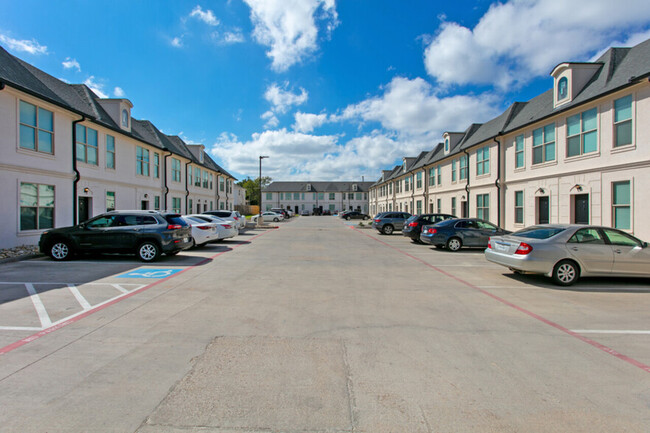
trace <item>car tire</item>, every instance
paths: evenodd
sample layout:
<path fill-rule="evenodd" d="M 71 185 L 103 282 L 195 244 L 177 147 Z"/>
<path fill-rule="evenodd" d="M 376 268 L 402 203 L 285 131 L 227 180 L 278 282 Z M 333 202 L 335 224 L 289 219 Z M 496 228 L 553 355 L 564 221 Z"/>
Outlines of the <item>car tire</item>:
<path fill-rule="evenodd" d="M 386 235 L 390 235 L 393 233 L 394 229 L 394 228 L 392 225 L 388 224 L 382 227 L 382 233 Z"/>
<path fill-rule="evenodd" d="M 72 255 L 72 251 L 68 242 L 62 240 L 58 240 L 53 242 L 49 249 L 49 254 L 52 259 L 58 261 L 62 261 L 70 259 L 71 255 Z"/>
<path fill-rule="evenodd" d="M 349 216 L 346 216 L 345 218 L 348 222 L 351 218 Z"/>
<path fill-rule="evenodd" d="M 363 219 L 363 220 L 367 220 L 370 218 L 368 216 L 364 216 Z"/>
<path fill-rule="evenodd" d="M 278 222 L 279 220 L 276 216 L 273 220 L 274 222 Z"/>
<path fill-rule="evenodd" d="M 145 241 L 139 245 L 137 251 L 137 255 L 140 260 L 144 262 L 152 262 L 156 260 L 160 255 L 160 249 L 156 243 L 152 241 Z"/>
<path fill-rule="evenodd" d="M 574 261 L 570 260 L 562 260 L 556 264 L 553 270 L 552 278 L 555 284 L 562 286 L 569 286 L 575 283 L 579 278 L 580 274 L 580 270 L 578 265 Z"/>
<path fill-rule="evenodd" d="M 447 249 L 452 252 L 456 252 L 460 250 L 462 247 L 462 241 L 457 237 L 452 237 L 447 241 L 446 246 Z"/>

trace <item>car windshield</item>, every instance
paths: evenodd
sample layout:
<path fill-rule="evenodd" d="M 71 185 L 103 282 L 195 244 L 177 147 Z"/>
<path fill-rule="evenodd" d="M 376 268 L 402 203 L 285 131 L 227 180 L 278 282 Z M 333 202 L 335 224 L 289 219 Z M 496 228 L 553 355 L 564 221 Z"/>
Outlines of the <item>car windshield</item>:
<path fill-rule="evenodd" d="M 540 227 L 535 226 L 527 228 L 518 231 L 512 234 L 512 236 L 529 238 L 536 239 L 547 239 L 552 237 L 566 230 L 566 227 Z"/>

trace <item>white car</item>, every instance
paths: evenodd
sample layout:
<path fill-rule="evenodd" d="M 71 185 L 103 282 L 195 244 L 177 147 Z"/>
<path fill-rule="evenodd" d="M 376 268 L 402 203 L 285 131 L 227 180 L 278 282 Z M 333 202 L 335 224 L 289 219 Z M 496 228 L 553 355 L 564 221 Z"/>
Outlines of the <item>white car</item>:
<path fill-rule="evenodd" d="M 229 221 L 213 215 L 205 214 L 193 214 L 188 216 L 196 218 L 206 221 L 213 222 L 217 224 L 218 234 L 218 240 L 228 239 L 236 236 L 239 232 L 235 225 Z"/>
<path fill-rule="evenodd" d="M 281 214 L 269 211 L 267 211 L 262 213 L 262 219 L 264 222 L 271 221 L 276 222 L 280 221 L 284 219 L 284 216 Z M 250 219 L 254 222 L 257 223 L 259 216 L 260 215 L 255 215 Z"/>
<path fill-rule="evenodd" d="M 239 212 L 235 211 L 227 210 L 214 210 L 204 212 L 204 214 L 216 216 L 225 220 L 228 221 L 235 226 L 238 231 L 240 231 L 244 229 L 246 225 L 245 217 L 241 216 Z"/>
<path fill-rule="evenodd" d="M 191 228 L 193 247 L 201 247 L 209 242 L 219 240 L 219 234 L 216 222 L 211 222 L 190 216 L 183 216 L 182 219 L 189 224 Z"/>

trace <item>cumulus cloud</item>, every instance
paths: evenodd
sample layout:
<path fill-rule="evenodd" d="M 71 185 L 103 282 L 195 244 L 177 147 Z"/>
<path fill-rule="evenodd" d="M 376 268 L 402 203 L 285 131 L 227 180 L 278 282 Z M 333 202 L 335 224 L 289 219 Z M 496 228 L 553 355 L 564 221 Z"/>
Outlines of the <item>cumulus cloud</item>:
<path fill-rule="evenodd" d="M 235 29 L 234 31 L 230 31 L 226 32 L 222 35 L 221 41 L 225 44 L 230 44 L 241 43 L 245 41 L 245 39 L 240 29 Z"/>
<path fill-rule="evenodd" d="M 487 84 L 504 88 L 518 82 L 524 82 L 534 77 L 548 74 L 553 67 L 563 61 L 586 59 L 599 49 L 623 34 L 627 35 L 644 31 L 650 17 L 650 3 L 645 0 L 623 0 L 616 2 L 608 0 L 579 0 L 568 2 L 553 0 L 513 0 L 506 3 L 494 3 L 473 29 L 451 22 L 443 22 L 439 32 L 425 49 L 424 58 L 426 71 L 443 85 L 462 84 Z"/>
<path fill-rule="evenodd" d="M 33 55 L 48 54 L 47 46 L 41 45 L 34 39 L 30 40 L 20 40 L 12 38 L 6 35 L 0 35 L 0 43 L 6 46 L 9 50 L 17 52 L 25 52 Z"/>
<path fill-rule="evenodd" d="M 300 88 L 300 93 L 294 93 L 288 89 L 289 83 L 285 81 L 284 85 L 280 86 L 276 83 L 271 84 L 267 89 L 264 95 L 265 99 L 272 105 L 272 111 L 276 113 L 286 113 L 292 106 L 304 104 L 308 98 L 308 93 L 304 88 Z"/>
<path fill-rule="evenodd" d="M 172 46 L 177 48 L 181 48 L 183 47 L 183 43 L 182 36 L 178 37 L 176 37 L 172 38 L 170 42 Z"/>
<path fill-rule="evenodd" d="M 77 71 L 81 71 L 80 65 L 78 61 L 69 57 L 67 57 L 65 61 L 61 63 L 63 64 L 64 69 L 76 69 Z"/>
<path fill-rule="evenodd" d="M 251 9 L 251 20 L 254 26 L 253 36 L 259 43 L 268 47 L 267 56 L 272 59 L 272 69 L 279 72 L 285 71 L 293 65 L 302 61 L 308 56 L 317 50 L 318 29 L 317 20 L 324 26 L 328 36 L 338 24 L 338 17 L 335 6 L 335 0 L 244 0 Z"/>
<path fill-rule="evenodd" d="M 201 7 L 198 5 L 190 12 L 190 17 L 198 19 L 211 26 L 215 26 L 219 25 L 219 21 L 214 14 L 213 11 L 209 10 L 203 11 Z"/>
<path fill-rule="evenodd" d="M 307 133 L 312 132 L 315 128 L 319 127 L 324 124 L 327 120 L 327 114 L 317 114 L 297 112 L 294 115 L 295 122 L 293 126 L 293 129 L 299 132 Z"/>
<path fill-rule="evenodd" d="M 103 98 L 108 98 L 109 96 L 103 91 L 104 85 L 95 81 L 95 77 L 94 76 L 90 76 L 82 83 L 84 84 L 90 88 L 98 97 Z"/>
<path fill-rule="evenodd" d="M 122 98 L 126 95 L 125 94 L 124 90 L 120 87 L 115 87 L 113 93 L 115 97 Z"/>

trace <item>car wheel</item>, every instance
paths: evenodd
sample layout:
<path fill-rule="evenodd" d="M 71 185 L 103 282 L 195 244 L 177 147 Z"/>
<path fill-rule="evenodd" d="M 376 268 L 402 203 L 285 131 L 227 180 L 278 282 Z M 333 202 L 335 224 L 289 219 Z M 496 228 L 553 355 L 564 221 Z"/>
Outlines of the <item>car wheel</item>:
<path fill-rule="evenodd" d="M 279 220 L 276 216 L 273 220 L 274 222 L 278 222 Z"/>
<path fill-rule="evenodd" d="M 141 244 L 138 248 L 137 253 L 139 259 L 144 262 L 153 262 L 159 257 L 160 253 L 160 249 L 156 243 L 151 241 L 146 241 Z"/>
<path fill-rule="evenodd" d="M 364 216 L 363 219 L 363 220 L 367 220 L 370 218 L 368 216 Z"/>
<path fill-rule="evenodd" d="M 55 241 L 51 246 L 49 252 L 50 257 L 55 260 L 60 261 L 69 259 L 72 253 L 70 247 L 68 243 L 64 241 Z"/>
<path fill-rule="evenodd" d="M 351 218 L 348 216 L 346 216 L 345 219 L 349 221 Z"/>
<path fill-rule="evenodd" d="M 462 247 L 462 242 L 459 238 L 455 237 L 453 237 L 448 240 L 446 244 L 446 248 L 450 251 L 454 252 L 459 251 Z"/>
<path fill-rule="evenodd" d="M 385 225 L 382 229 L 382 232 L 386 235 L 390 235 L 392 234 L 394 230 L 393 226 L 388 224 L 389 225 Z"/>
<path fill-rule="evenodd" d="M 556 285 L 567 286 L 574 284 L 578 280 L 580 272 L 579 268 L 577 264 L 571 260 L 562 260 L 556 264 L 553 270 L 552 278 Z"/>

